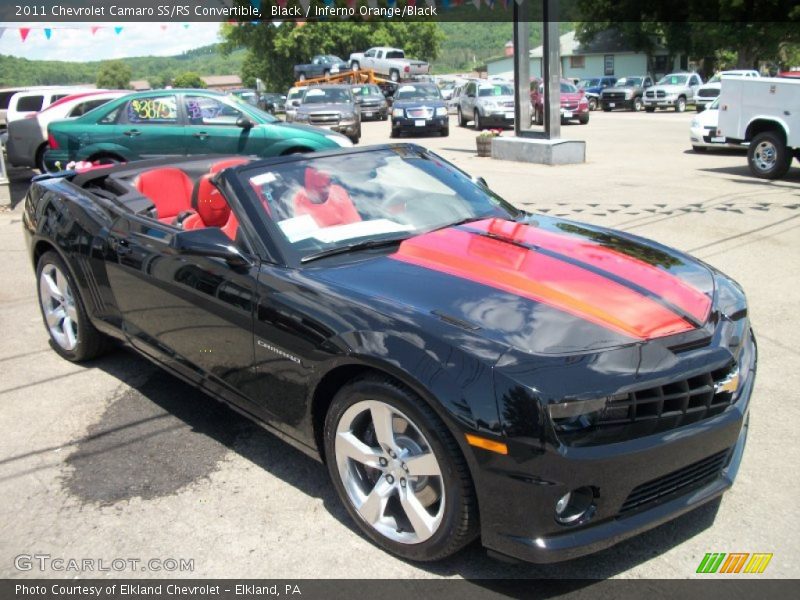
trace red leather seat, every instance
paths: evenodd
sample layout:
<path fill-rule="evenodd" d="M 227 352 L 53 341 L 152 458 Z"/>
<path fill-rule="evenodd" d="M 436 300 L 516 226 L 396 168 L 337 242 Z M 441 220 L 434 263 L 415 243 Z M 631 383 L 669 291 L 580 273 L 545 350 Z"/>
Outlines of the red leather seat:
<path fill-rule="evenodd" d="M 176 168 L 158 168 L 141 173 L 134 182 L 138 191 L 152 200 L 156 208 L 158 219 L 163 222 L 171 223 L 176 216 L 192 208 L 192 194 L 194 186 L 191 179 L 182 171 Z"/>
<path fill-rule="evenodd" d="M 201 177 L 195 187 L 191 203 L 197 212 L 183 220 L 183 229 L 196 229 L 204 227 L 222 227 L 227 223 L 231 210 L 226 200 L 218 189 L 211 181 L 213 175 L 209 173 Z"/>
<path fill-rule="evenodd" d="M 343 187 L 331 182 L 329 175 L 310 167 L 305 170 L 305 188 L 298 191 L 295 196 L 294 201 L 295 216 L 307 214 L 311 216 L 320 227 L 326 227 L 362 221 L 348 193 Z"/>

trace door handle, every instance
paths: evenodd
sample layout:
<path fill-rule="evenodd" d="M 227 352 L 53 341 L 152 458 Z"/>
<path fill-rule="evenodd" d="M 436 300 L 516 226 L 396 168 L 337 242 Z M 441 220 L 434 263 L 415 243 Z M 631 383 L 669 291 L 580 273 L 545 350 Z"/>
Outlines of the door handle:
<path fill-rule="evenodd" d="M 129 254 L 131 251 L 128 240 L 124 239 L 117 238 L 111 237 L 113 238 L 109 238 L 109 245 L 114 252 L 119 256 Z"/>
<path fill-rule="evenodd" d="M 124 136 L 125 135 L 129 137 L 134 137 L 139 135 L 143 132 L 137 129 L 132 129 L 124 132 Z"/>
<path fill-rule="evenodd" d="M 203 131 L 195 133 L 194 132 L 193 136 L 202 140 L 206 139 L 208 137 L 208 133 Z"/>

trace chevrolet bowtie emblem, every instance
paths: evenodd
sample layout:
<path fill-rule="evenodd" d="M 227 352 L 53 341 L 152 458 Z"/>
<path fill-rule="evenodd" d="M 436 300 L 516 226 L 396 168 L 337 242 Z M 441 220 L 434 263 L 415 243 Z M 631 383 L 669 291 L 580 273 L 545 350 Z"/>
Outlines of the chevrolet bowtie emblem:
<path fill-rule="evenodd" d="M 724 379 L 715 383 L 714 389 L 716 394 L 725 393 L 734 393 L 737 391 L 739 384 L 740 376 L 738 367 L 733 371 Z"/>

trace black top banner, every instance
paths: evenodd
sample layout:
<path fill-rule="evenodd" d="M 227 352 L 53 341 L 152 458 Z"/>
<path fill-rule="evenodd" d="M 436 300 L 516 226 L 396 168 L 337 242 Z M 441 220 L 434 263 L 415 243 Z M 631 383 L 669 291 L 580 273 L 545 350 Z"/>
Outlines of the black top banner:
<path fill-rule="evenodd" d="M 594 22 L 601 18 L 614 23 L 633 22 L 735 22 L 740 23 L 797 21 L 800 26 L 800 0 L 756 0 L 740 3 L 729 0 L 661 0 L 621 2 L 607 6 L 598 14 L 598 0 L 92 0 L 4 0 L 0 5 L 0 22 L 33 24 L 78 22 L 85 23 L 168 22 L 225 22 L 248 23 L 294 21 L 378 20 L 399 21 L 443 21 L 466 22 L 513 21 L 516 7 L 524 10 L 522 17 L 532 22 L 553 21 L 571 21 Z"/>

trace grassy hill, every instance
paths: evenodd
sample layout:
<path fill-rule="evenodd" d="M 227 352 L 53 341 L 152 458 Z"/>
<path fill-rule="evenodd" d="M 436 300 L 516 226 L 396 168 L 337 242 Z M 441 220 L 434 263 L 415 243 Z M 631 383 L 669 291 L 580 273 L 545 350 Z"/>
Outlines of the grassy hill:
<path fill-rule="evenodd" d="M 162 81 L 166 75 L 172 77 L 182 72 L 192 71 L 205 75 L 238 74 L 245 54 L 244 50 L 234 51 L 228 56 L 222 56 L 215 44 L 191 50 L 180 55 L 168 57 L 157 57 L 149 56 L 124 59 L 131 68 L 133 80 L 145 79 Z M 40 60 L 34 61 L 22 58 L 0 55 L 0 87 L 27 85 L 40 85 L 94 83 L 102 61 L 78 62 Z"/>

